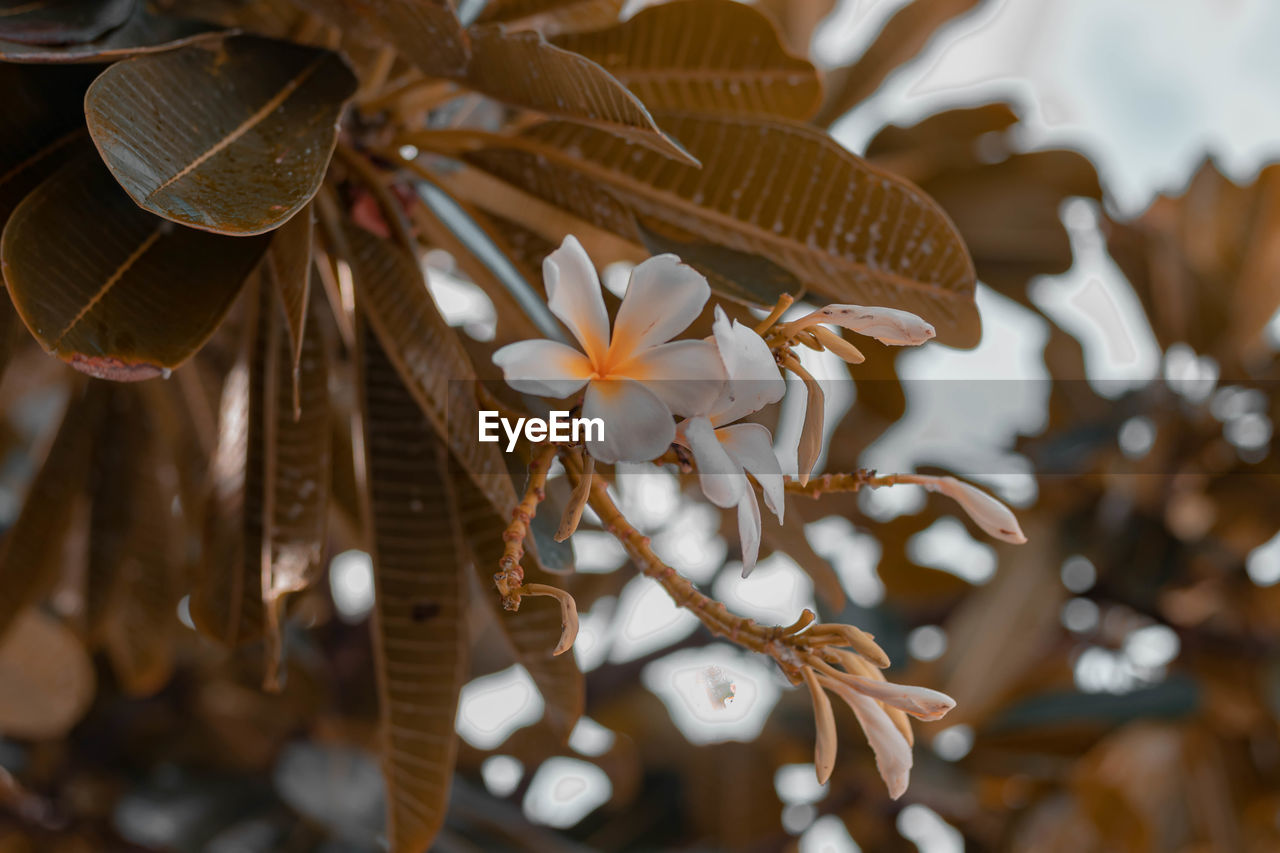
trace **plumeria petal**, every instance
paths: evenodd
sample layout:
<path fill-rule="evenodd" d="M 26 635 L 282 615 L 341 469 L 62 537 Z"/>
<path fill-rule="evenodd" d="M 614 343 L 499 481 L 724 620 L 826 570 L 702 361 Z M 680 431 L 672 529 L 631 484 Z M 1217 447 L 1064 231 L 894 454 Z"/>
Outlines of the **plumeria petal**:
<path fill-rule="evenodd" d="M 743 423 L 720 428 L 716 432 L 716 437 L 732 459 L 752 474 L 760 484 L 766 506 L 772 511 L 781 523 L 784 517 L 785 503 L 785 487 L 781 467 L 772 447 L 772 438 L 767 428 L 759 424 Z"/>
<path fill-rule="evenodd" d="M 701 488 L 708 499 L 716 505 L 725 508 L 736 506 L 742 498 L 744 489 L 749 488 L 741 466 L 733 460 L 722 445 L 708 419 L 704 417 L 697 417 L 685 422 L 681 427 L 681 432 L 694 457 L 697 466 Z"/>
<path fill-rule="evenodd" d="M 1023 544 L 1027 541 L 1013 512 L 1001 502 L 981 489 L 950 476 L 933 477 L 925 476 L 918 480 L 927 490 L 943 494 L 956 501 L 975 523 L 994 538 L 1015 544 Z"/>
<path fill-rule="evenodd" d="M 543 260 L 543 273 L 550 309 L 570 330 L 594 364 L 602 364 L 609 346 L 609 323 L 596 270 L 585 250 L 574 236 L 568 235 L 560 247 Z"/>
<path fill-rule="evenodd" d="M 876 758 L 877 769 L 888 787 L 891 798 L 897 799 L 906 791 L 913 762 L 911 747 L 885 711 L 878 702 L 859 693 L 847 685 L 830 678 L 820 677 L 820 682 L 839 696 L 850 706 L 865 734 Z"/>
<path fill-rule="evenodd" d="M 761 516 L 758 502 L 754 491 L 748 484 L 738 505 L 739 536 L 743 562 L 742 577 L 747 578 L 757 563 L 761 534 Z"/>
<path fill-rule="evenodd" d="M 630 379 L 592 380 L 588 386 L 583 405 L 583 417 L 603 419 L 603 440 L 588 442 L 588 450 L 594 458 L 606 463 L 649 461 L 663 454 L 675 438 L 675 424 L 670 411 L 658 396 L 641 383 Z"/>
<path fill-rule="evenodd" d="M 633 269 L 628 286 L 616 317 L 610 349 L 611 361 L 624 361 L 642 350 L 667 342 L 689 326 L 700 314 L 710 295 L 710 288 L 705 278 L 671 253 L 648 258 Z"/>
<path fill-rule="evenodd" d="M 712 407 L 711 413 L 714 424 L 718 425 L 730 423 L 780 400 L 785 393 L 786 386 L 767 343 L 752 329 L 736 321 L 731 322 L 723 310 L 717 305 L 713 327 L 713 335 L 729 380 L 724 390 Z"/>
<path fill-rule="evenodd" d="M 846 681 L 858 692 L 903 711 L 922 720 L 931 721 L 940 719 L 956 706 L 955 700 L 942 692 L 923 687 L 897 684 L 849 674 Z"/>
<path fill-rule="evenodd" d="M 575 393 L 585 385 L 592 372 L 590 362 L 583 354 L 567 345 L 549 340 L 530 340 L 510 344 L 499 349 L 493 356 L 494 363 L 503 370 L 505 381 L 517 391 L 546 397 L 561 398 Z"/>
<path fill-rule="evenodd" d="M 827 321 L 860 334 L 877 339 L 882 343 L 895 346 L 917 346 L 933 338 L 936 333 L 934 327 L 915 314 L 898 309 L 883 307 L 868 307 L 853 305 L 829 305 L 815 313 Z"/>
<path fill-rule="evenodd" d="M 723 365 L 714 344 L 701 340 L 686 340 L 668 343 L 643 350 L 628 361 L 613 368 L 613 374 L 642 382 L 665 403 L 674 414 L 684 416 L 703 414 L 720 394 L 726 380 Z"/>

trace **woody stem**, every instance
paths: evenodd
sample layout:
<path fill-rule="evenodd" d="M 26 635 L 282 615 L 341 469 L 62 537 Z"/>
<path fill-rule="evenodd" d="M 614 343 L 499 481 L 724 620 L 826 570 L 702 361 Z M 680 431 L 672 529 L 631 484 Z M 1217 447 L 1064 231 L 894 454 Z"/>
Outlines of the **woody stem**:
<path fill-rule="evenodd" d="M 538 505 L 545 497 L 545 486 L 550 467 L 557 449 L 553 444 L 537 445 L 528 467 L 529 479 L 523 497 L 512 512 L 512 520 L 503 532 L 504 550 L 494 582 L 503 599 L 504 608 L 511 610 L 519 609 L 520 588 L 523 584 L 524 574 L 520 562 L 524 555 L 524 541 L 529 531 L 530 524 L 536 513 Z"/>

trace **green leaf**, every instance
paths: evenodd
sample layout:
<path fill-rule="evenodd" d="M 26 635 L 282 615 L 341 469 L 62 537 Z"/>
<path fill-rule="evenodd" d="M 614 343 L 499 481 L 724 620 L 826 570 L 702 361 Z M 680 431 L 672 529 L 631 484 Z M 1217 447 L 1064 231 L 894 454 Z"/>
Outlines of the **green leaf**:
<path fill-rule="evenodd" d="M 344 230 L 351 252 L 350 261 L 366 316 L 411 394 L 475 486 L 483 492 L 501 517 L 507 517 L 517 502 L 502 453 L 496 444 L 479 442 L 474 368 L 454 333 L 441 316 L 426 287 L 425 279 L 414 261 L 396 246 L 357 227 L 349 226 Z"/>
<path fill-rule="evenodd" d="M 179 227 L 137 208 L 98 159 L 89 154 L 69 163 L 45 181 L 14 211 L 0 241 L 0 259 L 14 304 L 27 327 L 46 350 L 89 375 L 125 381 L 152 378 L 181 364 L 202 346 L 225 315 L 246 277 L 267 249 L 268 238 L 234 239 Z"/>
<path fill-rule="evenodd" d="M 0 11 L 0 39 L 35 45 L 55 45 L 88 42 L 123 24 L 133 12 L 138 0 L 16 0 L 9 0 Z"/>
<path fill-rule="evenodd" d="M 940 342 L 963 347 L 977 344 L 981 323 L 974 303 L 975 279 L 972 262 L 954 225 L 938 205 L 917 187 L 854 156 L 820 130 L 786 121 L 662 112 L 661 121 L 707 164 L 699 170 L 668 162 L 653 153 L 600 132 L 562 122 L 538 124 L 514 139 L 459 132 L 457 148 L 469 162 L 638 243 L 636 221 L 583 202 L 591 199 L 582 189 L 602 188 L 654 232 L 658 224 L 670 230 L 665 236 L 691 235 L 733 253 L 724 277 L 745 276 L 741 255 L 756 255 L 770 262 L 764 272 L 772 279 L 781 267 L 823 300 L 912 310 L 936 326 Z M 425 148 L 445 134 L 425 134 L 420 139 Z M 748 281 L 747 291 L 764 289 Z"/>
<path fill-rule="evenodd" d="M 418 853 L 427 849 L 443 824 L 457 750 L 455 723 L 459 693 L 467 671 L 467 638 L 463 620 L 465 599 L 465 558 L 450 498 L 448 450 L 372 332 L 364 328 L 360 364 L 369 518 L 375 584 L 374 643 L 383 740 L 383 770 L 387 786 L 388 834 L 392 853 Z"/>
<path fill-rule="evenodd" d="M 807 60 L 790 55 L 783 47 L 773 24 L 753 7 L 731 0 L 679 0 L 644 9 L 630 20 L 604 30 L 560 36 L 553 43 L 598 62 L 653 110 L 666 109 L 718 114 L 775 116 L 802 121 L 808 119 L 821 103 L 822 89 L 815 68 Z"/>
<path fill-rule="evenodd" d="M 174 49 L 198 40 L 220 37 L 224 33 L 219 27 L 203 22 L 150 14 L 140 4 L 126 23 L 91 41 L 67 44 L 47 45 L 28 44 L 0 39 L 0 61 L 35 64 L 106 63 L 138 55 Z"/>
<path fill-rule="evenodd" d="M 233 36 L 214 42 L 202 42 L 161 54 L 140 56 L 110 66 L 90 87 L 84 103 L 89 132 L 111 171 L 138 205 L 171 221 L 223 234 L 254 235 L 275 229 L 303 208 L 319 188 L 336 142 L 337 123 L 345 104 L 356 90 L 356 79 L 339 55 L 325 50 L 251 36 Z"/>

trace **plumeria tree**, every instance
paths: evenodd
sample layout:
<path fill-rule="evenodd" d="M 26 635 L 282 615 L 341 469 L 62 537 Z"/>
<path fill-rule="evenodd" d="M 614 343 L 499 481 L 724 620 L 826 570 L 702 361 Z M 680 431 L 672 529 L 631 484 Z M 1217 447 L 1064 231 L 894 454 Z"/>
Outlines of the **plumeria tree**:
<path fill-rule="evenodd" d="M 823 446 L 823 389 L 794 355 L 797 345 L 834 353 L 853 365 L 864 360 L 860 352 L 829 326 L 842 327 L 889 345 L 921 345 L 935 336 L 933 327 L 912 313 L 894 309 L 831 304 L 789 322 L 780 322 L 793 299 L 785 296 L 754 328 L 730 319 L 717 305 L 710 339 L 670 340 L 701 316 L 712 291 L 704 278 L 671 254 L 646 259 L 633 269 L 611 330 L 595 267 L 573 235 L 543 262 L 549 309 L 571 332 L 583 351 L 548 339 L 509 344 L 493 354 L 508 384 L 517 391 L 570 401 L 575 410 L 603 421 L 603 437 L 580 445 L 546 442 L 532 448 L 526 492 L 503 536 L 508 544 L 494 579 L 506 610 L 518 610 L 524 595 L 550 595 L 560 601 L 564 631 L 555 653 L 568 651 L 579 627 L 572 596 L 543 584 L 526 584 L 520 562 L 529 525 L 546 494 L 545 484 L 552 463 L 558 456 L 574 487 L 555 539 L 568 540 L 589 505 L 643 573 L 660 583 L 678 605 L 695 613 L 709 631 L 772 658 L 792 683 L 805 685 L 812 699 L 816 727 L 815 766 L 819 783 L 825 783 L 835 767 L 836 731 L 828 690 L 846 702 L 864 730 L 892 798 L 906 792 L 911 764 L 911 717 L 939 720 L 955 705 L 951 698 L 932 689 L 887 683 L 881 671 L 891 661 L 871 635 L 855 626 L 823 623 L 807 609 L 789 626 L 764 626 L 731 613 L 665 564 L 609 496 L 609 478 L 595 472 L 595 463 L 644 462 L 675 465 L 683 474 L 696 474 L 705 498 L 720 507 L 737 507 L 743 578 L 755 567 L 761 538 L 761 515 L 755 489 L 758 484 L 766 504 L 782 524 L 787 490 L 818 498 L 825 493 L 912 483 L 950 496 L 987 533 L 1018 545 L 1026 541 L 1011 511 L 990 495 L 951 477 L 863 472 L 809 477 Z M 798 472 L 784 476 L 767 427 L 743 420 L 783 398 L 782 370 L 796 373 L 808 387 L 807 411 L 797 449 Z"/>
<path fill-rule="evenodd" d="M 1001 105 L 945 113 L 914 128 L 887 128 L 860 157 L 824 130 L 919 48 L 938 24 L 978 4 L 916 0 L 859 62 L 822 78 L 803 52 L 822 3 L 672 0 L 637 10 L 606 0 L 314 0 L 0 3 L 0 79 L 11 102 L 0 145 L 5 384 L 15 503 L 0 551 L 0 747 L 22 743 L 25 769 L 0 774 L 0 791 L 33 849 L 62 834 L 109 848 L 133 801 L 117 795 L 129 756 L 98 760 L 103 742 L 139 750 L 139 768 L 206 766 L 261 783 L 299 732 L 312 744 L 357 744 L 380 760 L 379 833 L 395 853 L 426 850 L 460 825 L 523 820 L 467 799 L 481 751 L 456 736 L 459 694 L 472 676 L 519 662 L 543 697 L 542 719 L 500 747 L 535 761 L 563 753 L 591 697 L 574 649 L 580 613 L 639 573 L 713 635 L 761 656 L 813 711 L 817 781 L 856 779 L 862 750 L 836 765 L 837 730 L 860 725 L 886 790 L 865 797 L 881 825 L 909 785 L 915 719 L 979 719 L 995 689 L 960 694 L 965 679 L 924 671 L 912 686 L 885 679 L 892 661 L 804 535 L 819 512 L 851 518 L 886 543 L 904 544 L 906 522 L 876 525 L 854 513 L 856 494 L 911 484 L 941 496 L 924 517 L 955 511 L 990 541 L 1025 543 L 1020 523 L 999 499 L 939 468 L 886 473 L 859 468 L 858 454 L 901 413 L 893 360 L 900 347 L 974 347 L 983 335 L 975 298 L 977 276 L 1026 303 L 1026 280 L 1071 263 L 1056 206 L 1065 198 L 1101 196 L 1091 165 L 1069 152 L 1020 153 L 1009 146 L 1018 117 Z M 745 577 L 769 553 L 791 554 L 831 595 L 775 625 L 743 617 L 665 560 L 619 497 L 644 470 L 677 479 L 684 500 L 712 507 Z M 481 412 L 527 421 L 553 409 L 603 424 L 584 440 L 480 441 Z M 371 555 L 369 625 L 346 626 L 323 579 L 332 554 Z M 1207 339 L 1240 371 L 1258 362 L 1258 328 L 1273 300 L 1258 272 L 1249 305 Z M 1131 226 L 1107 222 L 1114 252 L 1140 282 L 1170 239 L 1159 216 Z M 834 417 L 808 354 L 837 359 L 868 403 Z M 611 536 L 630 564 L 602 581 L 572 570 L 583 533 Z M 447 317 L 446 285 L 460 286 L 492 309 L 493 328 L 474 335 Z M 804 415 L 795 442 L 778 441 L 779 408 L 797 382 Z M 972 661 L 1035 661 L 1011 629 Z M 277 796 L 312 822 L 342 822 L 282 782 Z M 1026 550 L 1057 560 L 1041 516 Z M 1065 375 L 1074 363 L 1059 331 L 1048 359 Z M 1097 412 L 1096 398 L 1054 399 L 1058 411 Z M 1153 315 L 1163 303 L 1154 284 L 1141 292 Z M 535 850 L 555 843 L 521 824 Z M 1021 608 L 1016 587 L 994 609 Z M 1170 498 L 1169 519 L 1195 514 Z M 1225 538 L 1252 544 L 1256 525 Z M 301 829 L 298 850 L 322 843 Z M 898 584 L 918 581 L 904 559 Z M 1004 159 L 983 160 L 994 138 Z"/>

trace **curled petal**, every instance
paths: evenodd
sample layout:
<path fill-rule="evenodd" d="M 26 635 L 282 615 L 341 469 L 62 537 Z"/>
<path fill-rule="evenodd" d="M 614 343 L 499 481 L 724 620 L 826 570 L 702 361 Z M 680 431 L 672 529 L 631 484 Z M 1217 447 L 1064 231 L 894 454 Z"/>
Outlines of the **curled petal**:
<path fill-rule="evenodd" d="M 825 424 L 825 395 L 820 383 L 806 372 L 800 374 L 806 388 L 806 407 L 797 450 L 798 478 L 801 484 L 806 484 L 813 469 L 821 455 Z"/>
<path fill-rule="evenodd" d="M 785 507 L 785 485 L 781 468 L 772 446 L 772 438 L 767 428 L 759 424 L 748 423 L 733 425 L 716 430 L 716 437 L 732 459 L 739 465 L 754 476 L 760 484 L 766 505 L 782 524 Z"/>
<path fill-rule="evenodd" d="M 730 423 L 780 400 L 786 392 L 786 386 L 769 347 L 754 330 L 736 321 L 731 322 L 723 310 L 717 305 L 713 327 L 713 337 L 729 380 L 710 412 L 713 421 L 717 426 Z"/>
<path fill-rule="evenodd" d="M 821 318 L 820 322 L 829 322 L 892 346 L 917 346 L 933 338 L 936 333 L 934 327 L 915 314 L 898 309 L 882 307 L 868 307 L 853 305 L 829 305 L 809 316 Z"/>
<path fill-rule="evenodd" d="M 588 442 L 588 452 L 599 461 L 608 463 L 649 461 L 659 456 L 667 450 L 675 436 L 675 424 L 670 411 L 660 398 L 644 385 L 631 379 L 594 380 L 589 383 L 584 401 L 583 418 L 600 418 L 603 422 L 603 440 Z"/>
<path fill-rule="evenodd" d="M 596 270 L 585 250 L 573 235 L 567 235 L 560 248 L 543 259 L 543 273 L 550 310 L 566 325 L 579 342 L 590 360 L 596 364 L 602 364 L 609 347 L 609 323 Z"/>
<path fill-rule="evenodd" d="M 551 340 L 530 340 L 510 344 L 499 349 L 493 354 L 493 361 L 503 371 L 506 382 L 517 391 L 547 397 L 562 398 L 577 392 L 587 383 L 592 371 L 590 363 L 583 354 L 569 346 Z"/>
<path fill-rule="evenodd" d="M 738 505 L 742 498 L 744 489 L 750 488 L 740 465 L 733 460 L 722 445 L 708 420 L 704 417 L 697 417 L 685 422 L 681 428 L 684 439 L 692 452 L 697 465 L 700 485 L 707 498 L 715 505 L 725 508 Z"/>
<path fill-rule="evenodd" d="M 705 413 L 720 394 L 726 379 L 723 366 L 713 343 L 701 340 L 681 340 L 646 349 L 613 369 L 613 374 L 642 382 L 667 405 L 674 414 L 688 416 Z"/>
<path fill-rule="evenodd" d="M 877 701 L 861 694 L 842 682 L 819 675 L 820 683 L 844 700 L 853 711 L 869 742 L 875 755 L 877 768 L 889 791 L 891 798 L 897 799 L 907 790 L 913 759 L 911 748 L 904 736 Z"/>
<path fill-rule="evenodd" d="M 849 674 L 844 680 L 858 692 L 903 711 L 921 720 L 932 721 L 940 719 L 956 705 L 955 700 L 942 692 L 923 687 L 897 684 Z"/>
<path fill-rule="evenodd" d="M 562 632 L 560 640 L 553 652 L 553 656 L 557 656 L 571 649 L 576 639 L 579 629 L 579 619 L 575 600 L 568 592 L 548 585 L 534 583 L 524 585 L 519 589 L 520 595 L 545 596 L 555 598 L 560 605 L 562 622 Z"/>
<path fill-rule="evenodd" d="M 747 578 L 756 565 L 761 537 L 761 516 L 758 502 L 753 489 L 747 484 L 744 489 L 741 500 L 738 504 L 738 521 L 743 564 L 742 577 Z"/>
<path fill-rule="evenodd" d="M 670 253 L 648 258 L 633 269 L 628 286 L 616 317 L 610 351 L 610 359 L 622 362 L 640 351 L 669 341 L 697 319 L 710 295 L 710 288 L 705 278 Z"/>
<path fill-rule="evenodd" d="M 837 733 L 834 720 L 834 713 L 828 697 L 818 682 L 818 678 L 810 667 L 805 667 L 802 672 L 813 703 L 816 731 L 815 756 L 815 768 L 818 782 L 825 785 L 834 769 L 837 751 Z"/>
<path fill-rule="evenodd" d="M 1023 544 L 1027 541 L 1013 512 L 1004 504 L 983 490 L 950 476 L 935 477 L 931 476 L 920 476 L 917 481 L 928 490 L 943 494 L 957 502 L 966 513 L 977 525 L 994 538 L 1015 544 Z"/>

